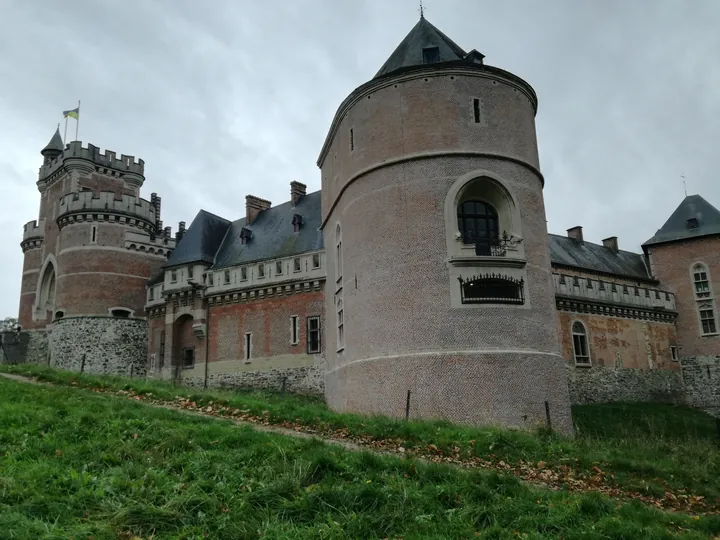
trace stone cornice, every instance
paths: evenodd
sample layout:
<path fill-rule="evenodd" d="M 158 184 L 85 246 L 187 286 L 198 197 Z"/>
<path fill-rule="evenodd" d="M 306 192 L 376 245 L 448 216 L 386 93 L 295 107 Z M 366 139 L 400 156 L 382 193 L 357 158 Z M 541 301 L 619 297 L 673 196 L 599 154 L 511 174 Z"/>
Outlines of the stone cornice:
<path fill-rule="evenodd" d="M 556 295 L 556 307 L 560 311 L 579 313 L 586 313 L 604 316 L 631 319 L 647 320 L 671 323 L 676 320 L 678 313 L 674 311 L 655 309 L 651 309 L 628 305 L 613 304 L 585 299 Z"/>
<path fill-rule="evenodd" d="M 66 213 L 58 217 L 56 221 L 60 230 L 66 226 L 74 223 L 95 222 L 113 222 L 117 224 L 135 228 L 151 233 L 155 228 L 155 224 L 143 219 L 133 216 L 129 216 L 117 210 L 79 210 Z"/>
<path fill-rule="evenodd" d="M 43 237 L 35 237 L 33 238 L 28 238 L 22 241 L 20 244 L 23 254 L 29 250 L 39 248 L 43 245 Z"/>
<path fill-rule="evenodd" d="M 208 297 L 208 301 L 211 306 L 216 305 L 221 305 L 233 303 L 242 303 L 269 298 L 274 298 L 323 290 L 322 283 L 325 280 L 304 280 L 290 284 L 280 285 L 269 287 L 254 287 L 247 290 L 214 294 Z"/>

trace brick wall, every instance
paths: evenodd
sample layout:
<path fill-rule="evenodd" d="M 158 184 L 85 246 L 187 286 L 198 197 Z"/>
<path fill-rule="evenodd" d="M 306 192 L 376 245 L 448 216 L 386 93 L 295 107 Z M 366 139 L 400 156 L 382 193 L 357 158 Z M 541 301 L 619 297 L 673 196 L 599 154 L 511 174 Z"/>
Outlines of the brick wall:
<path fill-rule="evenodd" d="M 571 328 L 574 321 L 581 321 L 586 328 L 592 365 L 609 367 L 655 369 L 679 369 L 678 363 L 672 361 L 670 346 L 676 344 L 676 336 L 674 324 L 669 323 L 611 317 L 599 315 L 558 311 L 558 329 L 563 355 L 569 365 L 575 366 Z"/>
<path fill-rule="evenodd" d="M 691 268 L 696 262 L 703 262 L 709 267 L 711 285 L 714 296 L 711 301 L 715 310 L 717 325 L 720 330 L 720 321 L 717 298 L 720 293 L 720 238 L 710 238 L 706 237 L 695 240 L 652 246 L 649 249 L 653 270 L 663 285 L 676 294 L 678 317 L 676 322 L 681 356 L 704 356 L 720 354 L 720 335 L 708 336 L 701 336 L 697 305 L 694 296 Z"/>

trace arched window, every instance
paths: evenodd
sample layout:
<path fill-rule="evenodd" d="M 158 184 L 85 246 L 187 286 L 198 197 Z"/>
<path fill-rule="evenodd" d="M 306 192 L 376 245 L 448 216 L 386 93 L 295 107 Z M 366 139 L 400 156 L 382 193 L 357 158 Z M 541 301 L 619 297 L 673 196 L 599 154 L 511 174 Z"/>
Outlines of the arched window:
<path fill-rule="evenodd" d="M 710 284 L 709 279 L 709 274 L 706 266 L 698 262 L 693 268 L 693 280 L 695 296 L 698 298 L 707 298 L 711 296 Z"/>
<path fill-rule="evenodd" d="M 341 228 L 339 222 L 336 227 L 336 282 L 341 285 L 343 273 L 343 266 L 342 261 L 343 257 L 342 248 L 342 241 Z"/>
<path fill-rule="evenodd" d="M 579 365 L 590 365 L 591 363 L 586 329 L 582 322 L 576 320 L 572 325 L 572 333 L 575 363 Z"/>
<path fill-rule="evenodd" d="M 499 229 L 498 214 L 495 208 L 489 203 L 478 200 L 465 200 L 459 204 L 457 210 L 458 228 L 464 244 L 472 244 L 476 246 L 476 254 L 481 255 L 491 255 L 493 247 L 499 246 Z"/>
<path fill-rule="evenodd" d="M 54 312 L 55 300 L 56 278 L 54 265 L 52 263 L 48 263 L 45 269 L 41 283 L 40 294 L 38 305 L 42 310 Z"/>
<path fill-rule="evenodd" d="M 131 310 L 123 308 L 115 308 L 110 310 L 110 314 L 114 317 L 123 318 L 127 318 L 131 316 L 132 312 Z"/>

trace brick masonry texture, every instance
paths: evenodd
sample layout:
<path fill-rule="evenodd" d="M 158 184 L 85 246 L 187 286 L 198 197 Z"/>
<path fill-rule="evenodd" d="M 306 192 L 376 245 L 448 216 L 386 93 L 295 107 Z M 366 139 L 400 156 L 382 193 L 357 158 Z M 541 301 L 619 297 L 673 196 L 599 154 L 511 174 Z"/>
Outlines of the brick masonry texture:
<path fill-rule="evenodd" d="M 573 404 L 609 403 L 614 402 L 651 402 L 681 404 L 685 402 L 683 378 L 679 370 L 670 371 L 666 370 L 654 370 L 595 366 L 591 368 L 568 368 L 570 393 L 570 398 Z"/>
<path fill-rule="evenodd" d="M 691 356 L 714 355 L 720 353 L 720 335 L 708 336 L 701 336 L 697 304 L 695 300 L 691 272 L 692 266 L 698 262 L 705 263 L 709 269 L 712 293 L 712 300 L 717 322 L 718 306 L 717 299 L 720 288 L 720 238 L 705 237 L 682 242 L 650 246 L 649 251 L 653 271 L 664 286 L 675 293 L 678 315 L 676 323 L 681 356 Z"/>
<path fill-rule="evenodd" d="M 566 371 L 558 340 L 541 179 L 532 170 L 537 160 L 532 103 L 521 93 L 497 81 L 457 74 L 407 80 L 386 86 L 358 102 L 342 121 L 337 133 L 344 134 L 353 126 L 359 154 L 350 153 L 343 134 L 335 137 L 322 168 L 324 211 L 332 208 L 324 232 L 328 255 L 326 294 L 329 299 L 335 296 L 335 223 L 342 227 L 345 350 L 337 354 L 337 332 L 326 332 L 327 357 L 326 394 L 329 405 L 337 410 L 402 415 L 407 389 L 418 396 L 413 415 L 473 423 L 494 423 L 516 426 L 545 422 L 544 401 L 550 400 L 557 430 L 572 432 Z M 493 305 L 458 309 L 450 307 L 450 288 L 460 286 L 450 280 L 447 263 L 446 230 L 444 207 L 449 188 L 459 177 L 476 170 L 488 170 L 503 179 L 522 215 L 521 232 L 526 254 L 527 306 Z M 388 159 L 432 150 L 493 152 L 524 160 L 530 167 L 508 159 L 459 155 L 430 156 L 377 168 L 348 184 L 349 177 L 361 168 Z M 483 97 L 488 127 L 472 124 L 471 106 L 473 96 Z"/>
<path fill-rule="evenodd" d="M 285 391 L 290 393 L 319 396 L 324 396 L 324 373 L 322 365 L 291 368 L 282 368 L 257 371 L 222 373 L 214 373 L 209 375 L 208 386 L 213 388 L 232 389 L 261 389 L 273 391 L 281 391 L 283 379 L 285 379 Z M 183 384 L 195 387 L 203 387 L 204 379 L 197 377 L 183 377 Z"/>
<path fill-rule="evenodd" d="M 572 324 L 576 321 L 581 321 L 586 328 L 592 365 L 623 368 L 655 368 L 675 370 L 679 368 L 678 364 L 672 361 L 670 346 L 676 344 L 675 327 L 670 323 L 620 318 L 589 314 L 558 311 L 558 327 L 563 355 L 570 365 L 575 365 L 572 332 Z"/>
<path fill-rule="evenodd" d="M 84 359 L 84 371 L 88 373 L 103 373 L 142 376 L 146 375 L 147 337 L 147 321 L 141 319 L 105 317 L 73 317 L 59 320 L 53 323 L 49 341 L 51 354 L 50 366 L 72 371 L 80 371 Z"/>

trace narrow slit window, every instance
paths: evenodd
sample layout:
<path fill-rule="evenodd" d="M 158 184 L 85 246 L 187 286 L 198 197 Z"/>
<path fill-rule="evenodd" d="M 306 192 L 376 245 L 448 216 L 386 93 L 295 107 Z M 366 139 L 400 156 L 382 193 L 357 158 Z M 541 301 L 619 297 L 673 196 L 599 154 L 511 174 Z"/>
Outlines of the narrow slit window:
<path fill-rule="evenodd" d="M 307 317 L 307 332 L 306 336 L 307 344 L 307 354 L 317 354 L 321 352 L 320 329 L 320 317 L 318 316 Z"/>
<path fill-rule="evenodd" d="M 252 347 L 252 333 L 245 333 L 244 339 L 245 359 L 245 363 L 249 363 L 251 359 Z"/>
<path fill-rule="evenodd" d="M 481 119 L 480 112 L 480 101 L 478 98 L 474 98 L 473 101 L 474 123 L 480 123 Z"/>
<path fill-rule="evenodd" d="M 97 241 L 97 227 L 96 225 L 92 225 L 91 232 L 91 241 L 92 243 L 96 243 Z"/>
<path fill-rule="evenodd" d="M 353 151 L 354 149 L 354 131 L 351 127 L 350 131 L 349 136 L 350 134 L 350 150 Z"/>
<path fill-rule="evenodd" d="M 290 316 L 290 341 L 291 345 L 297 345 L 299 341 L 299 316 Z"/>

